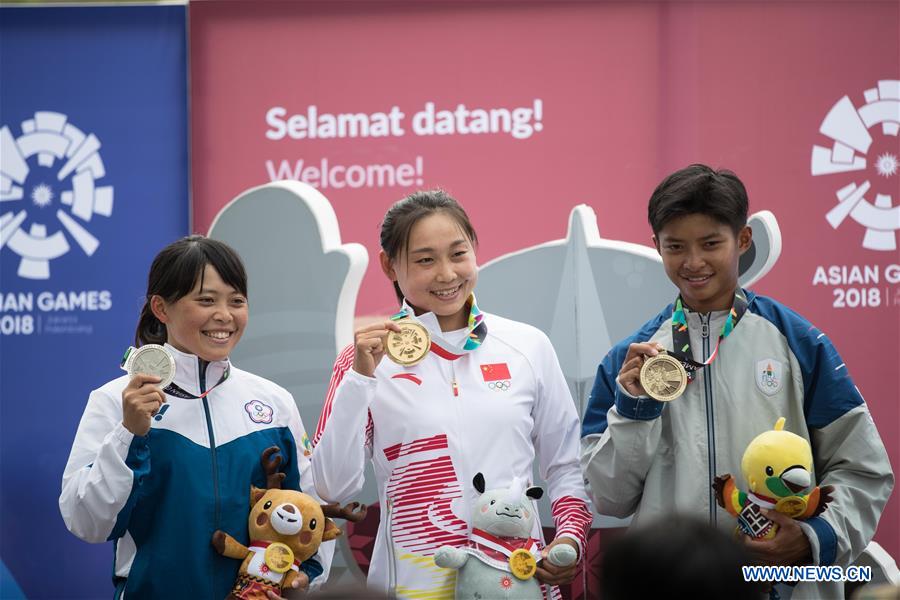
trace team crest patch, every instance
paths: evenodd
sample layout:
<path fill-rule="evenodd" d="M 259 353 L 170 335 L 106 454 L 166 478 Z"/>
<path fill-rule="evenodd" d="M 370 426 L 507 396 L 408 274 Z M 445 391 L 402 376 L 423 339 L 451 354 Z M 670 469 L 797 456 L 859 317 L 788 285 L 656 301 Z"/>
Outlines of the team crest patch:
<path fill-rule="evenodd" d="M 771 396 L 782 390 L 784 371 L 783 364 L 779 361 L 772 358 L 767 358 L 757 362 L 755 370 L 755 380 L 758 388 L 766 395 Z"/>
<path fill-rule="evenodd" d="M 273 421 L 274 410 L 269 406 L 259 400 L 250 400 L 244 407 L 252 422 L 268 424 Z"/>
<path fill-rule="evenodd" d="M 312 445 L 308 435 L 304 433 L 301 440 L 301 445 L 303 449 L 303 456 L 307 457 L 311 456 L 312 449 Z"/>

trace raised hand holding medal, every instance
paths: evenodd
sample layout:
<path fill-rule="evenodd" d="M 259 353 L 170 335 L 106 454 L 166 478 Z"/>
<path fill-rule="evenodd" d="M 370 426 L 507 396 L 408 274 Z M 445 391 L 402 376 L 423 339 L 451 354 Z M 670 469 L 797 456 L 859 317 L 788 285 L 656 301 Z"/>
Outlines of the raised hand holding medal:
<path fill-rule="evenodd" d="M 380 363 L 386 352 L 386 337 L 393 332 L 400 332 L 400 327 L 394 321 L 382 321 L 357 329 L 354 333 L 354 355 L 352 368 L 356 372 L 367 377 L 374 377 L 375 370 Z"/>
<path fill-rule="evenodd" d="M 731 334 L 746 311 L 748 303 L 744 293 L 739 287 L 734 293 L 734 301 L 718 338 L 715 348 L 707 359 L 702 363 L 693 360 L 690 356 L 690 340 L 683 302 L 680 296 L 676 300 L 673 311 L 672 321 L 672 335 L 674 350 L 668 352 L 664 350 L 653 356 L 646 358 L 641 367 L 639 378 L 641 386 L 647 395 L 659 401 L 670 401 L 679 397 L 698 372 L 713 362 L 718 354 L 722 341 Z"/>
<path fill-rule="evenodd" d="M 145 436 L 149 431 L 152 417 L 156 415 L 162 405 L 166 400 L 162 389 L 172 382 L 175 372 L 175 362 L 173 357 L 162 345 L 149 344 L 136 348 L 128 348 L 119 366 L 130 375 L 131 380 L 122 393 L 123 403 L 123 426 L 136 436 Z"/>

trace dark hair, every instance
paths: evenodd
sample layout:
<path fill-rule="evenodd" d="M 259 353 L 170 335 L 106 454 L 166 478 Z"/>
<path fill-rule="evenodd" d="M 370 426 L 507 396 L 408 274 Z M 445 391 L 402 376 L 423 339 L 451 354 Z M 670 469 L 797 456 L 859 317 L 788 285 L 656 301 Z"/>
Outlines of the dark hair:
<path fill-rule="evenodd" d="M 738 177 L 730 170 L 715 170 L 703 164 L 693 164 L 666 177 L 656 188 L 650 198 L 648 206 L 648 220 L 655 236 L 658 235 L 662 228 L 672 220 L 691 214 L 704 214 L 730 227 L 736 235 L 747 223 L 748 199 L 745 187 Z"/>
<path fill-rule="evenodd" d="M 645 525 L 633 526 L 626 533 L 609 544 L 603 556 L 601 570 L 601 597 L 610 600 L 622 600 L 628 598 L 694 597 L 703 598 L 755 599 L 760 597 L 761 590 L 758 584 L 745 583 L 741 566 L 753 564 L 749 556 L 736 540 L 706 523 L 695 518 L 674 514 Z"/>
<path fill-rule="evenodd" d="M 207 264 L 212 265 L 224 282 L 247 297 L 247 275 L 243 264 L 237 253 L 225 243 L 199 235 L 191 235 L 172 243 L 159 252 L 152 263 L 149 273 L 146 295 L 135 334 L 135 346 L 152 343 L 161 345 L 167 341 L 166 326 L 153 315 L 150 305 L 152 295 L 159 295 L 168 303 L 175 302 L 189 293 L 202 278 Z"/>
<path fill-rule="evenodd" d="M 477 235 L 466 213 L 459 203 L 443 190 L 437 189 L 428 191 L 418 191 L 409 195 L 391 206 L 385 215 L 381 225 L 380 240 L 381 247 L 390 260 L 394 260 L 408 250 L 409 239 L 411 231 L 416 222 L 423 218 L 439 212 L 445 213 L 456 221 L 460 228 L 473 244 L 477 246 Z M 403 302 L 403 294 L 395 280 L 394 287 L 399 302 Z"/>

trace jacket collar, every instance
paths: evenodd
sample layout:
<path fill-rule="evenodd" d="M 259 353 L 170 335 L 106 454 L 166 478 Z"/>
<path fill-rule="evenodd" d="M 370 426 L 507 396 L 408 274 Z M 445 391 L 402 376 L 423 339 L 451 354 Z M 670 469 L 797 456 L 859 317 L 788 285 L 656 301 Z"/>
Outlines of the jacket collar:
<path fill-rule="evenodd" d="M 174 357 L 176 365 L 175 376 L 173 381 L 177 386 L 190 393 L 198 395 L 203 392 L 200 388 L 201 366 L 201 359 L 196 355 L 180 351 L 166 342 L 165 347 Z M 225 360 L 207 363 L 205 371 L 205 390 L 217 383 L 225 372 L 231 366 L 230 361 Z"/>

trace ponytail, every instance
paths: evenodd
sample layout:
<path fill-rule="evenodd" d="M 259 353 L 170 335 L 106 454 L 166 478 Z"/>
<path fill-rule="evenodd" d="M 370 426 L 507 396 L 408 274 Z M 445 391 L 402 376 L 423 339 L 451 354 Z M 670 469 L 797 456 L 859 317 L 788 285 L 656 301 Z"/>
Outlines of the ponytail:
<path fill-rule="evenodd" d="M 134 345 L 139 346 L 147 344 L 156 344 L 163 345 L 167 340 L 167 333 L 165 325 L 154 315 L 151 309 L 149 298 L 144 303 L 135 333 Z"/>

